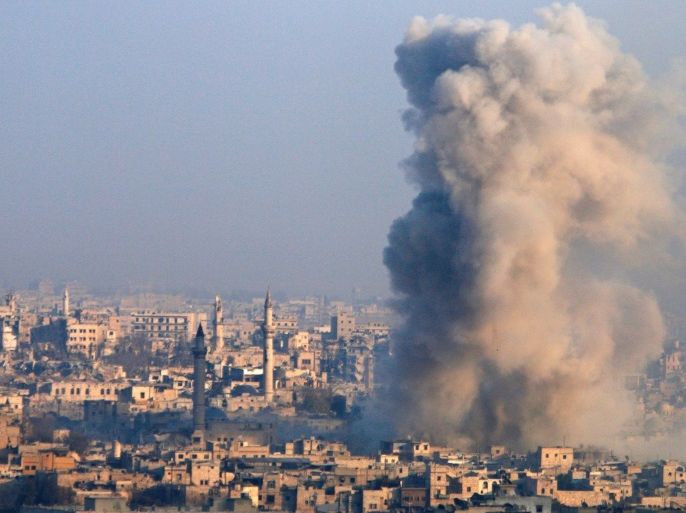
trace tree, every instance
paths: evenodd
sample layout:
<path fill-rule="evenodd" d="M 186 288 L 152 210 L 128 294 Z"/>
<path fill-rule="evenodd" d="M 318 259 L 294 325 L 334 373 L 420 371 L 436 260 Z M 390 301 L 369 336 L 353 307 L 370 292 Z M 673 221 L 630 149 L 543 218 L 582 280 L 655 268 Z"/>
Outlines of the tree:
<path fill-rule="evenodd" d="M 347 401 L 345 396 L 339 395 L 333 395 L 331 402 L 331 409 L 337 417 L 341 418 L 345 417 L 347 410 Z"/>
<path fill-rule="evenodd" d="M 42 417 L 32 417 L 29 421 L 29 425 L 30 439 L 42 442 L 53 442 L 53 432 L 57 426 L 56 418 L 52 415 L 46 415 Z"/>
<path fill-rule="evenodd" d="M 142 507 L 163 506 L 183 506 L 185 503 L 185 498 L 184 489 L 179 486 L 165 484 L 162 484 L 141 490 L 134 490 L 130 503 L 130 509 L 137 509 Z"/>
<path fill-rule="evenodd" d="M 13 494 L 13 506 L 7 509 L 18 510 L 22 504 L 31 505 L 42 505 L 46 506 L 57 505 L 74 505 L 75 493 L 71 488 L 58 486 L 57 473 L 39 473 L 34 476 L 24 477 L 14 482 L 15 486 L 15 490 Z M 4 499 L 0 497 L 0 502 L 10 504 L 9 498 Z M 1 507 L 0 511 L 5 511 Z"/>
<path fill-rule="evenodd" d="M 140 334 L 132 337 L 126 337 L 120 344 L 121 350 L 118 352 L 105 358 L 108 363 L 115 365 L 121 365 L 126 373 L 130 376 L 138 375 L 145 371 L 151 363 L 152 357 L 152 344 L 150 340 Z"/>
<path fill-rule="evenodd" d="M 300 410 L 316 414 L 327 414 L 331 412 L 332 400 L 332 394 L 330 390 L 326 389 L 318 389 L 310 387 L 304 387 L 299 390 L 299 394 L 301 399 L 300 404 Z"/>
<path fill-rule="evenodd" d="M 81 456 L 84 455 L 89 446 L 89 438 L 82 434 L 74 431 L 71 431 L 66 441 L 67 444 L 70 450 L 75 452 Z"/>

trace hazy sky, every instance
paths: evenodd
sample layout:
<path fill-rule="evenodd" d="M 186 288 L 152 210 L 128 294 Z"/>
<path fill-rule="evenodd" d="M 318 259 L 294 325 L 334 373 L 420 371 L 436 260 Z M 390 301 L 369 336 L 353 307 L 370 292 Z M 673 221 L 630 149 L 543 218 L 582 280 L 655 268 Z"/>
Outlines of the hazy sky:
<path fill-rule="evenodd" d="M 0 287 L 23 287 L 33 279 L 77 280 L 94 287 L 121 287 L 133 282 L 174 289 L 190 287 L 209 290 L 261 289 L 266 285 L 293 293 L 326 292 L 347 295 L 354 285 L 367 294 L 388 294 L 388 277 L 380 257 L 391 221 L 409 209 L 413 193 L 397 163 L 411 153 L 412 138 L 403 132 L 399 114 L 406 106 L 403 89 L 393 71 L 394 51 L 413 15 L 502 18 L 516 24 L 535 19 L 533 12 L 544 1 L 440 2 L 44 2 L 0 2 L 0 249 Z M 606 19 L 611 32 L 655 75 L 666 71 L 674 58 L 686 58 L 686 1 L 641 2 L 623 1 L 579 2 L 590 15 Z"/>

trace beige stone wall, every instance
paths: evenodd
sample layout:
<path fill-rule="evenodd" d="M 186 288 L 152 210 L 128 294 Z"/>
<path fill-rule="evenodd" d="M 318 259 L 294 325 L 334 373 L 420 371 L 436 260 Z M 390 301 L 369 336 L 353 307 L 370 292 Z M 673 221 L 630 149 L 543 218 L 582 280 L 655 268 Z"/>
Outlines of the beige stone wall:
<path fill-rule="evenodd" d="M 579 507 L 585 504 L 590 507 L 594 507 L 605 503 L 609 500 L 606 495 L 596 491 L 581 491 L 559 490 L 555 494 L 554 498 L 560 502 L 563 506 Z"/>
<path fill-rule="evenodd" d="M 550 470 L 556 473 L 556 474 L 568 472 L 572 467 L 574 457 L 573 448 L 567 447 L 540 447 L 538 450 L 538 459 L 539 467 L 543 470 Z"/>

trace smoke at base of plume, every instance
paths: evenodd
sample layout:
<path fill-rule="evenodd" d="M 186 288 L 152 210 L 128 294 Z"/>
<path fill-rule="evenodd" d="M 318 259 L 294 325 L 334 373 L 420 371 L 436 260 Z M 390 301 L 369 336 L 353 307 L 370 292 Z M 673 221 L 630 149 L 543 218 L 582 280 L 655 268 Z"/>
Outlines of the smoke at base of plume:
<path fill-rule="evenodd" d="M 676 208 L 661 159 L 666 147 L 665 137 L 676 111 L 672 96 L 657 94 L 635 59 L 625 54 L 599 21 L 588 18 L 577 6 L 555 6 L 541 11 L 542 26 L 528 24 L 514 30 L 504 21 L 414 19 L 404 42 L 397 49 L 396 69 L 413 107 L 403 116 L 408 128 L 416 134 L 415 153 L 405 162 L 410 177 L 421 189 L 409 213 L 393 223 L 384 257 L 404 322 L 395 346 L 394 397 L 403 406 L 396 418 L 397 432 L 423 434 L 437 439 L 477 443 L 506 442 L 516 446 L 561 441 L 563 436 L 585 439 L 619 426 L 631 408 L 617 385 L 617 377 L 640 370 L 646 359 L 659 351 L 665 328 L 655 297 L 631 284 L 624 271 L 628 265 L 645 265 L 642 249 L 674 236 L 682 213 Z"/>

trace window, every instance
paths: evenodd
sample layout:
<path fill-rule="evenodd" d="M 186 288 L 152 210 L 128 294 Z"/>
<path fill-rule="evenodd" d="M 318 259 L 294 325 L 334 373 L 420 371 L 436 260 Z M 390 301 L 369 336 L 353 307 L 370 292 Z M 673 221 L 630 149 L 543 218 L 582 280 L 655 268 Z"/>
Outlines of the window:
<path fill-rule="evenodd" d="M 536 513 L 542 513 L 543 511 L 543 505 L 537 504 L 536 507 Z"/>

